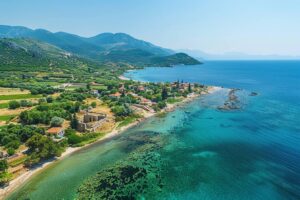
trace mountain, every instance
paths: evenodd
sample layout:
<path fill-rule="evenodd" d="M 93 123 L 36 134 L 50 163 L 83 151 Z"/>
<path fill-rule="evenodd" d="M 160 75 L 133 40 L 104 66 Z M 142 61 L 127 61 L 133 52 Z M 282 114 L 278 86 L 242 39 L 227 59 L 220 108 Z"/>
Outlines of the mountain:
<path fill-rule="evenodd" d="M 136 65 L 151 65 L 156 66 L 160 64 L 154 61 L 160 61 L 168 56 L 174 55 L 176 58 L 174 51 L 157 46 L 145 41 L 136 39 L 127 34 L 121 33 L 103 33 L 89 38 L 83 37 L 68 33 L 60 32 L 53 33 L 43 29 L 37 29 L 35 30 L 20 26 L 10 26 L 0 25 L 0 38 L 29 38 L 42 41 L 58 47 L 59 48 L 77 55 L 87 57 L 98 61 L 113 62 L 124 62 Z M 187 55 L 178 59 L 173 59 L 172 64 L 190 64 L 188 63 L 200 64 L 198 62 Z M 178 60 L 178 63 L 174 62 Z"/>
<path fill-rule="evenodd" d="M 106 51 L 117 50 L 126 50 L 139 49 L 145 51 L 151 52 L 152 54 L 159 55 L 169 55 L 174 53 L 174 51 L 156 46 L 148 42 L 141 40 L 136 39 L 129 35 L 124 33 L 118 33 L 114 34 L 110 33 L 103 33 L 96 36 L 86 39 L 86 41 L 87 41 L 102 48 Z"/>
<path fill-rule="evenodd" d="M 186 49 L 182 49 L 178 51 L 184 52 L 200 60 L 298 60 L 300 59 L 300 55 L 298 56 L 278 55 L 256 55 L 248 54 L 240 52 L 228 52 L 221 54 L 212 54 L 206 53 L 200 50 L 192 50 Z"/>
<path fill-rule="evenodd" d="M 85 68 L 94 64 L 92 62 L 76 56 L 68 52 L 57 47 L 44 42 L 34 40 L 30 39 L 18 38 L 5 38 L 0 40 L 0 70 L 13 70 L 17 69 L 22 70 L 27 70 L 44 69 L 49 70 L 49 68 L 53 69 L 58 68 L 62 69 L 65 68 L 75 69 L 76 68 Z"/>

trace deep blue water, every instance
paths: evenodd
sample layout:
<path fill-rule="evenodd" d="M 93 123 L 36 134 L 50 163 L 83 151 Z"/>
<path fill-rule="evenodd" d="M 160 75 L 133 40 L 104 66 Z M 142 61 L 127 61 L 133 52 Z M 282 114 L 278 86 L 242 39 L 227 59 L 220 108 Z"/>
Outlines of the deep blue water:
<path fill-rule="evenodd" d="M 228 89 L 223 89 L 209 95 L 204 96 L 187 105 L 181 107 L 163 117 L 155 117 L 148 120 L 136 127 L 111 140 L 95 144 L 72 155 L 58 162 L 32 179 L 8 199 L 44 199 L 73 199 L 77 197 L 77 190 L 86 178 L 93 176 L 98 172 L 105 175 L 105 170 L 129 164 L 146 169 L 148 173 L 145 179 L 139 180 L 142 185 L 129 186 L 128 194 L 133 193 L 137 199 L 167 199 L 190 200 L 194 199 L 209 200 L 300 200 L 300 194 L 300 62 L 288 61 L 228 62 L 208 62 L 202 65 L 194 66 L 180 66 L 172 68 L 147 68 L 143 70 L 129 72 L 125 75 L 136 80 L 161 82 L 180 80 L 241 89 L 237 92 L 242 109 L 231 111 L 221 111 L 217 109 L 228 98 Z M 248 96 L 251 91 L 259 92 L 259 96 Z M 115 183 L 119 180 L 112 179 L 111 182 Z M 145 191 L 140 191 L 141 186 Z"/>

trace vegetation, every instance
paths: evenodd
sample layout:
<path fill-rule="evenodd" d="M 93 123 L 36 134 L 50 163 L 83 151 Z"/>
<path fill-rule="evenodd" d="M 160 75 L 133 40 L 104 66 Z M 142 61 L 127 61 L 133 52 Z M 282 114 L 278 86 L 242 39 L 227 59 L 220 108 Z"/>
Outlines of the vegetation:
<path fill-rule="evenodd" d="M 24 143 L 30 138 L 34 135 L 37 134 L 43 135 L 44 133 L 44 129 L 33 126 L 26 126 L 9 124 L 9 125 L 0 129 L 0 145 L 6 148 L 7 149 L 11 148 L 16 150 L 17 149 L 18 149 L 22 142 L 23 143 Z"/>
<path fill-rule="evenodd" d="M 17 115 L 3 115 L 5 116 L 0 116 L 0 121 L 9 121 L 15 117 Z"/>
<path fill-rule="evenodd" d="M 31 166 L 40 162 L 40 161 L 52 158 L 56 156 L 60 156 L 66 146 L 66 143 L 64 142 L 57 143 L 47 137 L 47 136 L 39 134 L 35 134 L 26 142 L 26 146 L 28 146 L 29 157 L 28 158 L 25 163 L 27 166 Z"/>
<path fill-rule="evenodd" d="M 28 29 L 24 27 L 17 27 L 1 26 L 1 30 L 0 35 L 9 38 L 28 37 L 36 40 L 22 39 L 3 39 L 0 42 L 0 52 L 6 55 L 2 65 L 23 67 L 30 66 L 40 66 L 44 68 L 62 66 L 71 66 L 69 65 L 79 66 L 85 63 L 79 58 L 72 55 L 74 54 L 86 57 L 103 62 L 127 63 L 139 66 L 170 66 L 178 64 L 199 64 L 200 62 L 183 53 L 176 54 L 171 50 L 162 48 L 141 40 L 137 40 L 129 35 L 122 33 L 113 34 L 109 33 L 100 34 L 94 37 L 86 38 L 66 33 L 52 33 L 48 31 L 40 31 Z M 16 57 L 27 57 L 23 60 L 16 60 Z M 15 35 L 16 31 L 19 34 Z M 13 28 L 14 31 L 10 32 Z M 36 42 L 40 41 L 44 42 Z"/>
<path fill-rule="evenodd" d="M 5 159 L 1 159 L 0 162 L 0 186 L 4 185 L 5 184 L 10 180 L 11 176 L 11 174 L 7 172 L 8 166 L 8 164 L 6 160 Z"/>
<path fill-rule="evenodd" d="M 73 129 L 67 129 L 66 132 L 65 136 L 67 137 L 67 141 L 69 145 L 76 147 L 77 146 L 82 146 L 86 144 L 90 143 L 98 139 L 104 135 L 103 133 L 86 133 L 82 135 L 78 135 Z"/>
<path fill-rule="evenodd" d="M 13 112 L 13 115 L 0 115 L 0 121 L 6 121 L 5 125 L 0 127 L 0 147 L 4 156 L 10 158 L 15 154 L 13 161 L 7 164 L 6 160 L 0 160 L 0 184 L 5 184 L 12 177 L 7 171 L 7 167 L 13 167 L 23 164 L 30 167 L 45 160 L 60 156 L 67 146 L 83 146 L 100 138 L 105 134 L 100 131 L 80 133 L 76 131 L 81 124 L 84 112 L 92 110 L 101 112 L 99 101 L 101 101 L 101 105 L 109 108 L 108 112 L 110 116 L 108 123 L 118 124 L 118 128 L 125 126 L 141 118 L 144 112 L 151 112 L 160 111 L 166 107 L 168 103 L 175 103 L 181 100 L 189 94 L 194 92 L 198 93 L 205 89 L 202 85 L 179 82 L 169 83 L 142 83 L 131 81 L 119 80 L 118 76 L 122 75 L 126 70 L 148 66 L 170 66 L 178 64 L 198 64 L 199 62 L 185 54 L 180 53 L 176 54 L 170 50 L 161 48 L 144 41 L 138 40 L 126 34 L 103 34 L 90 38 L 83 38 L 65 33 L 55 33 L 25 29 L 17 35 L 18 27 L 13 32 L 9 31 L 11 27 L 5 26 L 0 26 L 0 36 L 8 36 L 0 41 L 0 87 L 5 88 L 4 92 L 12 89 L 11 93 L 0 93 L 0 109 L 6 113 Z M 64 137 L 49 134 L 45 130 L 52 127 L 61 127 L 66 128 Z M 7 123 L 14 117 L 14 124 Z M 31 38 L 18 38 L 24 35 Z M 96 97 L 98 100 L 89 100 Z M 17 109 L 19 108 L 31 108 L 29 109 Z"/>
<path fill-rule="evenodd" d="M 16 94 L 14 95 L 0 95 L 0 100 L 10 100 L 25 99 L 40 98 L 41 96 L 41 95 L 25 94 Z"/>

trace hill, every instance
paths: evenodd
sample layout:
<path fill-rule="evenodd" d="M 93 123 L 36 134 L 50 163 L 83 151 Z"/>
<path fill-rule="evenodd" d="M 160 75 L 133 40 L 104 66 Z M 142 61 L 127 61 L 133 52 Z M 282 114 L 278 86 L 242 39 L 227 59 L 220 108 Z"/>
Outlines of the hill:
<path fill-rule="evenodd" d="M 76 56 L 68 52 L 47 43 L 30 39 L 18 38 L 12 38 L 8 39 L 7 38 L 3 39 L 0 39 L 0 70 L 16 70 L 14 69 L 23 70 L 47 69 L 46 70 L 57 68 L 67 68 L 71 69 L 80 68 L 84 68 L 95 65 L 94 63 L 85 59 Z"/>
<path fill-rule="evenodd" d="M 53 33 L 43 29 L 39 29 L 33 30 L 25 27 L 17 26 L 8 26 L 0 25 L 0 38 L 29 38 L 42 41 L 51 44 L 71 53 L 90 58 L 98 61 L 113 62 L 124 62 L 136 65 L 144 65 L 142 66 L 151 65 L 160 65 L 160 63 L 168 63 L 172 60 L 172 64 L 199 64 L 198 62 L 187 55 L 183 56 L 179 59 L 171 59 L 167 56 L 172 56 L 177 57 L 173 51 L 168 49 L 162 48 L 145 41 L 134 38 L 128 34 L 120 33 L 112 34 L 114 33 L 103 33 L 93 37 L 87 38 L 68 33 L 62 32 Z M 163 59 L 169 59 L 167 60 L 163 61 Z M 174 61 L 181 61 L 177 63 Z"/>

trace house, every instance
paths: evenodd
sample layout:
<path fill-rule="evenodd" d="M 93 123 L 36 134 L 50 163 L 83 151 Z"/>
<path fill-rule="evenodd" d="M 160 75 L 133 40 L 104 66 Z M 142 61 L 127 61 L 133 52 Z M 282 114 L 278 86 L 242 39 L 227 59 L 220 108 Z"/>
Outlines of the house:
<path fill-rule="evenodd" d="M 140 100 L 141 100 L 140 103 L 140 104 L 145 105 L 152 106 L 152 101 L 148 99 L 142 97 Z"/>
<path fill-rule="evenodd" d="M 125 88 L 123 83 L 119 89 L 120 94 L 121 93 L 125 92 Z"/>
<path fill-rule="evenodd" d="M 115 97 L 119 98 L 121 95 L 121 93 L 117 92 L 113 94 L 108 95 L 111 97 Z"/>
<path fill-rule="evenodd" d="M 98 96 L 99 94 L 98 90 L 92 90 L 89 92 L 93 95 L 94 95 Z"/>
<path fill-rule="evenodd" d="M 65 132 L 63 128 L 61 127 L 53 127 L 49 129 L 45 132 L 48 134 L 48 135 L 61 138 L 64 137 Z"/>
<path fill-rule="evenodd" d="M 144 86 L 138 86 L 137 90 L 141 92 L 145 91 L 145 90 Z"/>

